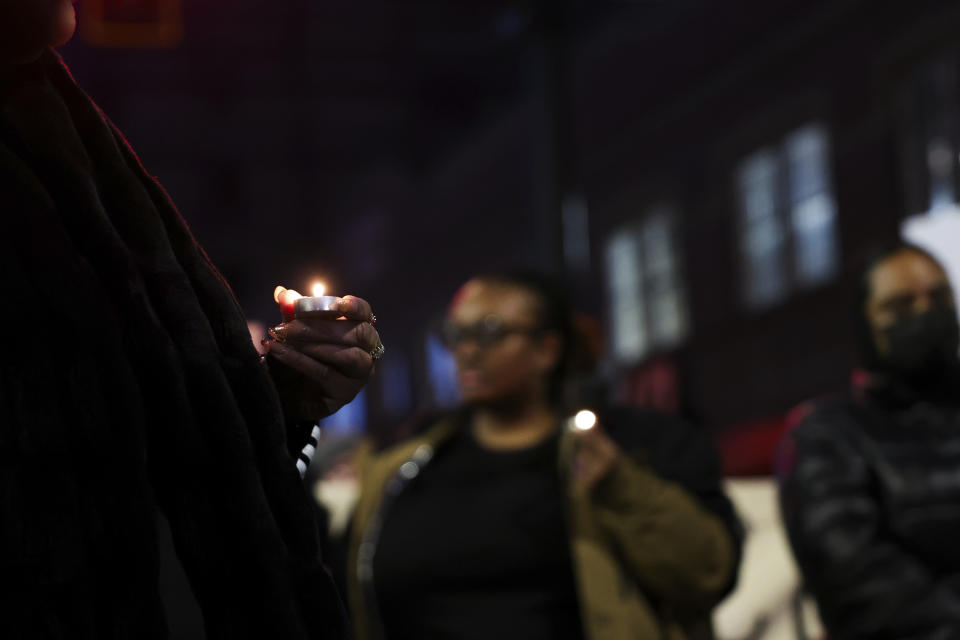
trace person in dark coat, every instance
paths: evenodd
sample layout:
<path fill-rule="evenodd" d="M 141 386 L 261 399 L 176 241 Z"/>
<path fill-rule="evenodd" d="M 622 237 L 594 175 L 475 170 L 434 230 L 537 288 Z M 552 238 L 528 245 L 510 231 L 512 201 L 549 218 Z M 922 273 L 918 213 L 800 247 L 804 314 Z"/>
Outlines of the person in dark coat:
<path fill-rule="evenodd" d="M 0 0 L 0 295 L 5 303 L 1 329 L 8 340 L 0 369 L 0 594 L 0 635 L 4 640 L 51 639 L 92 640 L 165 638 L 169 632 L 158 588 L 157 514 L 168 520 L 174 546 L 201 609 L 208 638 L 338 638 L 346 632 L 345 614 L 318 553 L 319 540 L 314 511 L 294 463 L 304 440 L 302 427 L 347 403 L 365 383 L 380 345 L 369 304 L 348 296 L 339 308 L 345 319 L 315 323 L 287 322 L 289 341 L 272 343 L 263 363 L 252 345 L 242 313 L 232 293 L 190 233 L 163 189 L 144 169 L 120 133 L 77 86 L 52 46 L 68 40 L 75 23 L 69 0 Z"/>
<path fill-rule="evenodd" d="M 364 450 L 356 456 L 360 491 L 347 539 L 346 586 L 357 638 L 588 638 L 712 638 L 708 615 L 735 580 L 739 537 L 732 508 L 719 487 L 716 458 L 708 438 L 695 439 L 664 416 L 625 407 L 598 410 L 600 420 L 571 427 L 566 415 L 564 388 L 576 341 L 562 288 L 540 274 L 521 270 L 472 277 L 450 303 L 444 336 L 456 360 L 463 403 L 459 409 L 419 423 L 412 436 L 384 450 Z"/>
<path fill-rule="evenodd" d="M 878 254 L 865 270 L 856 302 L 863 370 L 856 373 L 853 394 L 814 402 L 797 410 L 796 423 L 783 442 L 779 466 L 782 511 L 789 537 L 808 589 L 814 594 L 830 638 L 960 638 L 960 470 L 960 369 L 956 302 L 943 267 L 931 256 L 915 246 L 899 245 Z"/>

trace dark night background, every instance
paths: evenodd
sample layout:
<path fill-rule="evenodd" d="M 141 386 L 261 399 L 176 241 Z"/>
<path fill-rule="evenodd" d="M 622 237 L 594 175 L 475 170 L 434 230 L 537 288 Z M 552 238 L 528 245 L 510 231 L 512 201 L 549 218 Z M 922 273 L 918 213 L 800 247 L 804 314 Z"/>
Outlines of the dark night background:
<path fill-rule="evenodd" d="M 363 398 L 368 429 L 390 430 L 415 409 L 447 400 L 429 342 L 453 290 L 473 273 L 504 265 L 534 265 L 564 275 L 579 309 L 596 317 L 609 333 L 601 369 L 624 400 L 684 412 L 717 432 L 731 472 L 763 471 L 784 413 L 805 398 L 843 389 L 853 362 L 847 297 L 860 253 L 873 243 L 897 237 L 905 220 L 919 213 L 955 219 L 960 133 L 957 105 L 960 4 L 948 2 L 876 3 L 863 0 L 543 2 L 374 2 L 334 0 L 103 0 L 113 24 L 98 32 L 97 17 L 80 2 L 80 35 L 61 51 L 78 80 L 126 134 L 150 172 L 159 178 L 254 320 L 275 321 L 272 291 L 277 283 L 303 290 L 316 276 L 325 279 L 331 293 L 362 295 L 373 303 L 388 352 L 382 371 Z M 160 47 L 125 45 L 122 21 L 150 23 L 160 5 L 179 6 L 183 38 Z M 771 279 L 754 292 L 751 283 L 765 272 Z M 822 271 L 805 275 L 806 254 Z M 747 245 L 759 250 L 757 261 L 744 256 Z M 642 275 L 624 275 L 633 259 Z"/>

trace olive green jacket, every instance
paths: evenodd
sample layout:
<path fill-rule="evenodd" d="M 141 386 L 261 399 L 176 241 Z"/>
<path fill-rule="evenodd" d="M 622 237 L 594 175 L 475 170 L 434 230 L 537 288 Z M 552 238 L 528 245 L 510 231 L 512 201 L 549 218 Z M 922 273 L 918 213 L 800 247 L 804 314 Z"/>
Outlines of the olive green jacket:
<path fill-rule="evenodd" d="M 700 507 L 685 490 L 654 475 L 642 465 L 624 457 L 594 491 L 578 490 L 567 478 L 573 450 L 572 434 L 565 433 L 561 440 L 559 467 L 566 484 L 571 552 L 585 636 L 588 640 L 683 639 L 710 637 L 709 610 L 723 594 L 735 569 L 734 541 L 720 520 Z M 436 447 L 456 431 L 455 421 L 447 418 L 424 433 L 377 455 L 364 456 L 361 465 L 361 494 L 354 516 L 348 550 L 347 595 L 354 621 L 357 640 L 379 640 L 375 600 L 372 596 L 372 563 L 384 505 L 427 465 Z"/>

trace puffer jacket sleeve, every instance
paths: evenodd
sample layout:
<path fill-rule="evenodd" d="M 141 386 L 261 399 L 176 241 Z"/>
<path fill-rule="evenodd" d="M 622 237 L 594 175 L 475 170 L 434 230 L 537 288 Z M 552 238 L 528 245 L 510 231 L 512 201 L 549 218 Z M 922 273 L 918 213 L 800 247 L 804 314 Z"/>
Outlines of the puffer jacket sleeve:
<path fill-rule="evenodd" d="M 722 520 L 699 505 L 692 495 L 678 485 L 661 479 L 644 465 L 624 456 L 612 472 L 595 490 L 593 504 L 598 522 L 614 544 L 627 570 L 644 590 L 658 602 L 672 610 L 689 614 L 706 611 L 721 598 L 736 567 L 735 541 Z"/>
<path fill-rule="evenodd" d="M 856 438 L 849 437 L 849 418 L 836 408 L 809 411 L 783 441 L 778 469 L 781 506 L 790 541 L 808 589 L 814 594 L 831 639 L 860 638 L 960 638 L 960 600 L 922 564 L 899 547 L 882 525 L 881 508 L 871 484 L 872 468 Z"/>

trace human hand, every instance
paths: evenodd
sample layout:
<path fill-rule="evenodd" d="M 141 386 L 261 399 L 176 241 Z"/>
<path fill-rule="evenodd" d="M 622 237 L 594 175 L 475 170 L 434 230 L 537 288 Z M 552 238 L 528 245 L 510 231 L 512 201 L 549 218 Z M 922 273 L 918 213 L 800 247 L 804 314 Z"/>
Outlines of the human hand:
<path fill-rule="evenodd" d="M 346 295 L 337 305 L 342 317 L 334 320 L 310 318 L 295 319 L 293 313 L 294 300 L 302 296 L 294 290 L 278 288 L 277 300 L 285 322 L 268 330 L 274 340 L 264 342 L 270 364 L 279 363 L 282 367 L 270 367 L 273 377 L 288 415 L 299 420 L 315 420 L 332 414 L 355 397 L 367 382 L 374 368 L 376 351 L 381 345 L 379 334 L 373 326 L 375 319 L 369 304 L 364 299 Z"/>
<path fill-rule="evenodd" d="M 586 491 L 591 490 L 610 474 L 622 457 L 623 453 L 619 446 L 597 425 L 584 430 L 575 430 L 575 437 L 576 442 L 572 470 L 573 484 L 579 489 Z"/>

